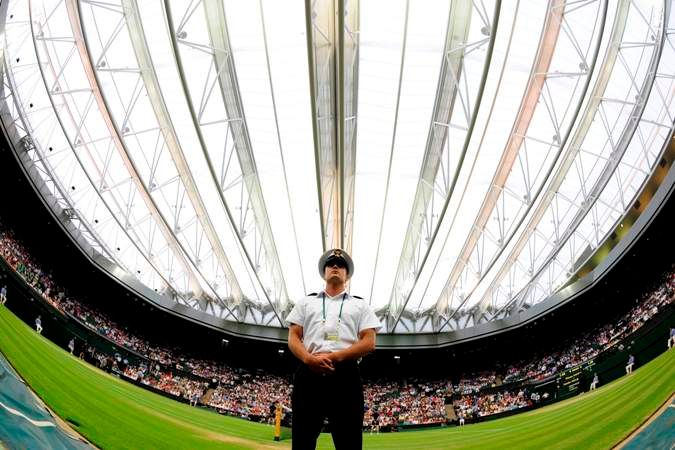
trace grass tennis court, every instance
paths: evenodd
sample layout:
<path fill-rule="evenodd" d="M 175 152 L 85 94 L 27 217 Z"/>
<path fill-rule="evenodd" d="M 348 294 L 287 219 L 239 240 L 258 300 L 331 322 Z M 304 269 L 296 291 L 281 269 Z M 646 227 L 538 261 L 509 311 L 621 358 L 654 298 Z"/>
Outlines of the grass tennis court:
<path fill-rule="evenodd" d="M 4 307 L 0 307 L 0 350 L 36 393 L 58 414 L 95 445 L 104 448 L 190 448 L 275 449 L 290 448 L 290 441 L 272 442 L 273 427 L 224 416 L 199 408 L 193 408 L 142 389 L 111 376 L 75 358 L 32 330 Z M 469 425 L 461 429 L 455 427 L 364 436 L 365 449 L 526 448 L 609 448 L 620 441 L 655 411 L 675 390 L 675 351 L 669 351 L 633 373 L 593 392 L 534 411 L 485 423 Z M 333 448 L 330 435 L 322 435 L 319 448 Z"/>

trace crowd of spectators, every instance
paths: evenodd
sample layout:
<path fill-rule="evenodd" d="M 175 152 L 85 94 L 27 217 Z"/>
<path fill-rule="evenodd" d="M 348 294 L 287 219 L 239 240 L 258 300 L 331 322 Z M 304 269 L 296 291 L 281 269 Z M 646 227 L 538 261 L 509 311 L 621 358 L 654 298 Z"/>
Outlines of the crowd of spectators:
<path fill-rule="evenodd" d="M 215 389 L 209 401 L 209 405 L 223 412 L 247 418 L 254 417 L 272 419 L 270 405 L 279 403 L 288 410 L 290 405 L 291 385 L 286 379 L 268 374 L 244 374 L 240 383 L 228 386 L 222 384 Z"/>
<path fill-rule="evenodd" d="M 290 405 L 291 379 L 263 373 L 251 373 L 217 362 L 190 357 L 179 350 L 155 345 L 115 322 L 102 313 L 69 296 L 55 283 L 52 275 L 41 268 L 10 231 L 0 228 L 0 256 L 31 286 L 57 310 L 76 319 L 100 335 L 138 355 L 140 363 L 132 363 L 118 354 L 113 356 L 101 354 L 91 347 L 79 353 L 81 357 L 106 370 L 174 396 L 183 398 L 195 405 L 199 402 L 224 413 L 257 420 L 272 421 L 271 405 L 278 402 L 287 410 Z M 675 271 L 671 270 L 658 288 L 640 298 L 636 306 L 618 320 L 584 334 L 561 349 L 514 364 L 499 373 L 491 371 L 465 375 L 455 385 L 448 380 L 426 381 L 383 381 L 367 383 L 364 390 L 366 406 L 364 426 L 394 428 L 401 425 L 437 424 L 447 422 L 445 399 L 453 397 L 456 416 L 472 419 L 531 406 L 537 393 L 528 394 L 526 390 L 510 391 L 507 385 L 495 392 L 502 384 L 546 379 L 565 369 L 584 362 L 617 345 L 675 299 Z"/>
<path fill-rule="evenodd" d="M 492 387 L 500 384 L 496 371 L 488 371 L 474 374 L 468 377 L 462 377 L 457 384 L 452 387 L 454 394 L 461 394 L 463 395 L 475 393 L 486 387 Z"/>
<path fill-rule="evenodd" d="M 364 425 L 371 427 L 375 425 L 380 428 L 393 428 L 403 425 L 438 424 L 445 423 L 447 419 L 445 408 L 445 398 L 447 394 L 447 382 L 434 382 L 415 380 L 402 386 L 397 382 L 393 381 L 385 382 L 369 383 L 364 386 L 364 396 L 366 407 L 364 415 Z"/>
<path fill-rule="evenodd" d="M 461 416 L 466 419 L 473 420 L 487 416 L 517 409 L 529 407 L 533 405 L 534 401 L 528 394 L 527 389 L 521 389 L 517 391 L 501 390 L 496 392 L 465 395 L 453 403 L 458 417 Z"/>
<path fill-rule="evenodd" d="M 642 295 L 637 301 L 636 306 L 617 320 L 583 334 L 561 350 L 548 353 L 541 357 L 519 362 L 509 367 L 504 377 L 504 383 L 528 379 L 535 380 L 540 380 L 548 378 L 561 371 L 585 362 L 594 358 L 599 354 L 615 346 L 621 346 L 626 337 L 634 332 L 646 323 L 661 310 L 675 299 L 675 271 L 671 270 L 664 277 L 661 283 L 653 290 Z"/>

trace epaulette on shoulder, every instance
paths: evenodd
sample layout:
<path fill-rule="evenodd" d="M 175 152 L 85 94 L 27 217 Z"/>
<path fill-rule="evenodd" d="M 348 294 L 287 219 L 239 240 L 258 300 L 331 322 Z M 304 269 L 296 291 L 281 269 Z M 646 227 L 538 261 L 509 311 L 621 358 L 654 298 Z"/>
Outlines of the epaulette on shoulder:
<path fill-rule="evenodd" d="M 319 295 L 315 292 L 307 294 L 307 296 L 315 296 Z"/>
<path fill-rule="evenodd" d="M 363 297 L 357 296 L 358 295 L 353 295 L 351 296 L 357 299 L 363 300 Z"/>

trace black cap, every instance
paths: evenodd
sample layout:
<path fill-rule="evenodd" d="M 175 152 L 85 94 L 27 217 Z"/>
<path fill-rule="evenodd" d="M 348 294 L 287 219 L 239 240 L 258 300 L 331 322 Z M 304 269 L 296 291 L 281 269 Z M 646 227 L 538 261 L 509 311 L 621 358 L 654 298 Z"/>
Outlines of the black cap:
<path fill-rule="evenodd" d="M 352 260 L 348 253 L 341 249 L 331 249 L 323 254 L 319 259 L 318 268 L 321 277 L 324 278 L 325 267 L 331 262 L 337 259 L 344 261 L 347 271 L 348 278 L 352 277 L 354 270 L 354 265 Z"/>

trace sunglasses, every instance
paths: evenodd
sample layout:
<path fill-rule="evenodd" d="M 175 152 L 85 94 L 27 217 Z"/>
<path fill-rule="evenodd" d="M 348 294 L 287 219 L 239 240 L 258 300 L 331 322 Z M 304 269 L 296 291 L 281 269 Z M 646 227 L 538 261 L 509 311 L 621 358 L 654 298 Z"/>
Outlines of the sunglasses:
<path fill-rule="evenodd" d="M 324 268 L 326 267 L 330 267 L 337 266 L 338 268 L 342 268 L 347 269 L 348 267 L 346 261 L 345 261 L 341 258 L 331 258 L 327 260 L 325 265 Z"/>

